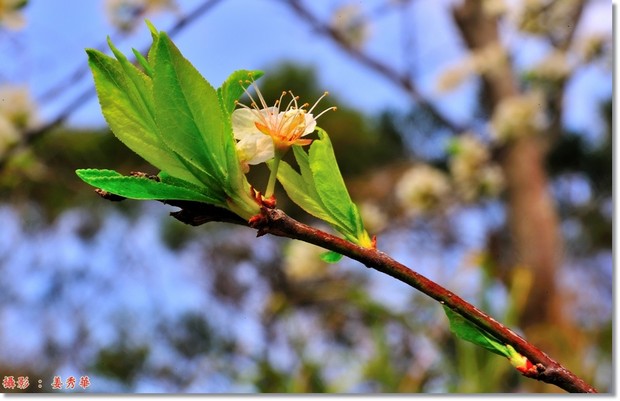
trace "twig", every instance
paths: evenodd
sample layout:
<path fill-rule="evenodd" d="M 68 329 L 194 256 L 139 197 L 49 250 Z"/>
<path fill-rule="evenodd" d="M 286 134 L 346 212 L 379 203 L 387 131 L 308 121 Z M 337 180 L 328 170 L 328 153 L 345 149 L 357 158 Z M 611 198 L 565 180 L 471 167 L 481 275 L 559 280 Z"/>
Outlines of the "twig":
<path fill-rule="evenodd" d="M 333 40 L 343 51 L 366 67 L 378 73 L 405 91 L 417 104 L 421 108 L 425 110 L 435 118 L 436 120 L 456 134 L 466 131 L 468 127 L 459 124 L 452 121 L 438 110 L 419 90 L 413 80 L 408 75 L 400 73 L 389 65 L 377 59 L 372 57 L 368 54 L 347 45 L 340 32 L 328 25 L 323 23 L 298 0 L 289 0 L 284 3 L 289 5 L 302 19 L 306 21 L 319 33 Z"/>
<path fill-rule="evenodd" d="M 276 209 L 262 208 L 262 213 L 249 224 L 241 219 L 234 216 L 230 211 L 198 202 L 184 201 L 164 201 L 164 203 L 184 208 L 179 212 L 172 212 L 172 216 L 188 224 L 197 225 L 212 221 L 218 221 L 250 226 L 257 229 L 257 236 L 269 234 L 304 241 L 341 254 L 360 262 L 369 268 L 377 270 L 413 287 L 459 314 L 472 323 L 501 341 L 512 346 L 537 367 L 523 376 L 558 386 L 568 392 L 585 393 L 596 393 L 597 390 L 539 349 L 487 314 L 440 285 L 393 259 L 379 250 L 361 247 L 343 239 L 297 221 L 285 214 L 282 210 Z"/>

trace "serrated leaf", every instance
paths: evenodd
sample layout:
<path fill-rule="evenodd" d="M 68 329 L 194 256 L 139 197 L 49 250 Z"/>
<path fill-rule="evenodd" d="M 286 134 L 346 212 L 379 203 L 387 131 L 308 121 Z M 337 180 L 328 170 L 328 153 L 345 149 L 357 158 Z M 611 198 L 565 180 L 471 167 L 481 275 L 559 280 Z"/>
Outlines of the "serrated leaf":
<path fill-rule="evenodd" d="M 459 314 L 444 305 L 444 310 L 449 320 L 451 332 L 455 334 L 459 338 L 482 347 L 494 353 L 505 357 L 510 358 L 511 354 L 508 348 L 498 340 L 490 334 L 479 328 Z"/>
<path fill-rule="evenodd" d="M 145 74 L 152 78 L 153 74 L 153 69 L 146 58 L 136 49 L 132 47 L 132 51 L 137 60 L 140 64 L 144 70 Z"/>
<path fill-rule="evenodd" d="M 232 73 L 224 82 L 220 88 L 218 88 L 218 95 L 220 99 L 222 107 L 228 114 L 232 114 L 236 106 L 236 101 L 243 95 L 244 91 L 250 84 L 247 80 L 258 80 L 264 73 L 258 70 L 251 71 L 247 70 L 239 70 Z"/>
<path fill-rule="evenodd" d="M 278 179 L 284 188 L 289 198 L 295 203 L 300 206 L 303 210 L 312 215 L 333 225 L 337 223 L 332 218 L 325 210 L 320 200 L 312 194 L 301 175 L 296 172 L 288 163 L 281 160 L 277 175 Z M 268 165 L 272 164 L 268 162 Z"/>
<path fill-rule="evenodd" d="M 226 182 L 227 175 L 223 136 L 226 127 L 215 90 L 179 51 L 164 32 L 159 35 L 155 56 L 153 85 L 154 103 L 157 110 L 156 121 L 162 141 L 188 163 L 203 173 L 202 179 L 221 185 Z"/>
<path fill-rule="evenodd" d="M 95 187 L 126 198 L 144 200 L 184 200 L 204 202 L 214 204 L 222 204 L 221 200 L 199 191 L 191 184 L 181 184 L 178 178 L 172 185 L 171 181 L 165 182 L 159 182 L 145 177 L 125 176 L 113 170 L 83 169 L 76 170 L 76 174 L 85 182 Z"/>
<path fill-rule="evenodd" d="M 370 239 L 363 226 L 362 220 L 356 205 L 352 202 L 338 166 L 332 146 L 328 136 L 324 130 L 317 128 L 319 139 L 314 141 L 310 147 L 308 154 L 309 165 L 317 193 L 326 211 L 337 223 L 337 228 L 350 240 L 365 246 L 370 246 Z"/>
<path fill-rule="evenodd" d="M 168 172 L 195 184 L 201 183 L 190 174 L 175 154 L 168 149 L 158 136 L 155 121 L 133 81 L 126 76 L 125 71 L 119 61 L 96 50 L 88 49 L 87 53 L 103 115 L 115 136 L 129 148 L 155 167 Z M 148 90 L 148 83 L 143 84 L 141 89 Z"/>
<path fill-rule="evenodd" d="M 327 251 L 329 252 L 322 253 L 320 256 L 321 260 L 322 260 L 328 263 L 336 263 L 340 261 L 342 259 L 343 255 L 339 253 L 332 251 Z"/>

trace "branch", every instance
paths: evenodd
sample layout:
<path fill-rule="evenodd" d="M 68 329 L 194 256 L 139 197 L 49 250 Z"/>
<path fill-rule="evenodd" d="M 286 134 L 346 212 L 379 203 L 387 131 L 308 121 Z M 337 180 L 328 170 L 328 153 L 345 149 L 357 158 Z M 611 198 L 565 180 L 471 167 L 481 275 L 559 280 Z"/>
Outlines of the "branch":
<path fill-rule="evenodd" d="M 267 234 L 304 241 L 341 254 L 360 262 L 366 266 L 393 277 L 418 290 L 459 314 L 472 323 L 501 341 L 512 346 L 535 365 L 535 369 L 524 373 L 524 376 L 558 386 L 568 392 L 595 393 L 596 389 L 585 382 L 542 351 L 490 316 L 445 288 L 393 259 L 389 256 L 375 249 L 361 247 L 350 242 L 292 219 L 281 210 L 277 209 L 262 208 L 262 213 L 251 220 L 249 224 L 236 217 L 228 210 L 197 202 L 163 201 L 165 203 L 185 208 L 179 212 L 172 212 L 173 217 L 192 225 L 197 225 L 210 221 L 221 221 L 250 226 L 258 230 L 257 237 Z"/>
<path fill-rule="evenodd" d="M 346 53 L 361 64 L 381 75 L 402 89 L 417 103 L 419 107 L 425 110 L 434 117 L 437 121 L 457 134 L 466 131 L 468 128 L 452 121 L 438 110 L 419 90 L 411 78 L 405 74 L 400 73 L 389 65 L 369 55 L 346 44 L 347 42 L 338 31 L 321 21 L 298 0 L 290 0 L 286 2 L 302 19 L 307 21 L 317 32 L 329 38 L 341 48 Z"/>

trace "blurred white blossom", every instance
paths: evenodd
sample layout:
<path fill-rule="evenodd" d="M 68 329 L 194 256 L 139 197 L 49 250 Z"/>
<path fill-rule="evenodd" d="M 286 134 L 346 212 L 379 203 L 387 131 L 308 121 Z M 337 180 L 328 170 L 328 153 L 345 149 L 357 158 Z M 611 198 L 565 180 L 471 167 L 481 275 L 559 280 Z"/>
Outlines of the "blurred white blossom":
<path fill-rule="evenodd" d="M 492 76 L 507 65 L 508 61 L 508 54 L 504 46 L 497 42 L 495 42 L 482 48 L 470 52 L 468 56 L 452 66 L 447 68 L 439 77 L 436 86 L 438 91 L 442 92 L 446 92 L 454 89 L 465 81 L 469 77 L 473 74 Z"/>
<path fill-rule="evenodd" d="M 524 136 L 535 135 L 546 127 L 545 108 L 545 98 L 540 92 L 532 91 L 532 92 L 503 99 L 497 106 L 491 119 L 491 131 L 494 137 L 497 141 L 502 142 Z"/>
<path fill-rule="evenodd" d="M 508 11 L 508 6 L 505 0 L 483 0 L 483 10 L 486 15 L 494 17 L 498 17 L 504 14 Z"/>
<path fill-rule="evenodd" d="M 554 51 L 549 54 L 530 71 L 530 75 L 534 78 L 550 82 L 560 82 L 565 80 L 572 72 L 573 68 L 569 62 L 566 53 L 561 51 Z"/>
<path fill-rule="evenodd" d="M 591 34 L 578 41 L 577 47 L 577 51 L 582 62 L 589 63 L 602 56 L 606 53 L 607 44 L 612 42 L 611 38 L 607 35 L 600 33 Z"/>
<path fill-rule="evenodd" d="M 469 202 L 474 201 L 483 196 L 496 196 L 502 190 L 504 185 L 503 174 L 500 167 L 495 164 L 491 161 L 490 153 L 488 147 L 471 133 L 467 133 L 460 136 L 453 141 L 450 148 L 452 156 L 449 162 L 449 167 L 454 183 L 456 189 L 459 195 L 464 201 Z"/>
<path fill-rule="evenodd" d="M 370 201 L 365 201 L 360 204 L 360 213 L 366 229 L 371 233 L 376 233 L 381 231 L 387 226 L 388 222 L 388 217 L 386 213 L 375 203 Z"/>
<path fill-rule="evenodd" d="M 327 251 L 319 247 L 302 241 L 294 240 L 289 242 L 285 252 L 284 261 L 284 270 L 286 274 L 291 280 L 298 281 L 303 281 L 316 279 L 324 277 L 327 273 L 328 267 L 327 263 L 320 259 L 320 255 Z"/>
<path fill-rule="evenodd" d="M 106 0 L 105 7 L 107 15 L 112 25 L 116 26 L 119 30 L 127 32 L 132 30 L 137 24 L 141 22 L 147 14 L 163 11 L 177 11 L 176 0 Z"/>
<path fill-rule="evenodd" d="M 359 4 L 350 3 L 342 6 L 335 10 L 332 16 L 331 26 L 340 36 L 344 41 L 346 45 L 354 49 L 361 49 L 366 43 L 370 36 L 370 25 L 368 19 L 363 15 L 363 11 Z"/>
<path fill-rule="evenodd" d="M 28 0 L 0 0 L 0 28 L 7 28 L 11 30 L 18 30 L 24 27 L 26 22 L 24 17 L 22 13 L 22 9 L 28 4 Z"/>
<path fill-rule="evenodd" d="M 7 148 L 18 141 L 21 133 L 34 127 L 37 123 L 36 106 L 30 95 L 28 88 L 24 86 L 5 85 L 0 87 L 0 155 L 4 153 Z"/>
<path fill-rule="evenodd" d="M 414 215 L 436 210 L 443 205 L 451 189 L 447 175 L 441 171 L 433 167 L 426 165 L 419 165 L 413 167 L 406 171 L 396 184 L 396 196 L 399 203 L 410 214 Z"/>

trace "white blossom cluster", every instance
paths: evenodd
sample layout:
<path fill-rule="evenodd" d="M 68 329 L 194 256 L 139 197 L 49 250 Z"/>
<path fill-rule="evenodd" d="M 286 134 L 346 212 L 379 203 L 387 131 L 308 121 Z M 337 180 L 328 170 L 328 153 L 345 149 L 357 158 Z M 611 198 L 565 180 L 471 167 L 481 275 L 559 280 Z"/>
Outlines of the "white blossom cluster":
<path fill-rule="evenodd" d="M 122 31 L 127 32 L 133 30 L 135 26 L 143 20 L 146 15 L 161 11 L 173 11 L 177 10 L 176 0 L 107 0 L 105 4 L 106 13 L 112 25 Z"/>
<path fill-rule="evenodd" d="M 350 3 L 352 4 L 346 4 L 336 9 L 331 18 L 331 26 L 340 36 L 344 41 L 346 45 L 354 49 L 361 49 L 367 42 L 371 34 L 370 24 L 367 18 L 363 15 L 363 11 L 359 5 Z"/>
<path fill-rule="evenodd" d="M 492 76 L 499 70 L 506 66 L 508 61 L 508 54 L 505 48 L 498 41 L 482 48 L 473 51 L 465 58 L 452 66 L 447 68 L 439 77 L 437 83 L 437 90 L 440 92 L 448 92 L 460 85 L 473 74 Z"/>
<path fill-rule="evenodd" d="M 574 67 L 569 62 L 566 52 L 560 51 L 552 51 L 542 61 L 537 64 L 530 70 L 529 74 L 533 77 L 537 79 L 552 83 L 561 82 L 567 79 L 570 75 Z"/>
<path fill-rule="evenodd" d="M 495 140 L 501 143 L 509 140 L 531 135 L 535 135 L 544 129 L 547 123 L 545 115 L 545 99 L 543 94 L 537 91 L 528 92 L 530 93 L 509 97 L 504 99 L 497 105 L 491 119 L 491 132 Z"/>
<path fill-rule="evenodd" d="M 24 17 L 21 11 L 26 4 L 27 4 L 27 0 L 0 0 L 0 28 L 4 28 L 12 30 L 17 30 L 21 29 L 25 26 L 26 22 Z"/>
<path fill-rule="evenodd" d="M 283 264 L 285 273 L 290 279 L 297 282 L 321 278 L 325 276 L 328 268 L 327 263 L 321 260 L 320 256 L 325 250 L 309 243 L 301 241 L 293 240 L 287 246 Z"/>
<path fill-rule="evenodd" d="M 451 146 L 451 150 L 452 156 L 449 162 L 449 169 L 456 189 L 459 195 L 464 201 L 469 202 L 474 201 L 481 197 L 498 195 L 504 187 L 504 178 L 501 168 L 491 160 L 489 149 L 484 143 L 472 134 L 468 133 L 455 139 Z"/>
<path fill-rule="evenodd" d="M 395 190 L 395 194 L 398 201 L 401 206 L 408 214 L 415 215 L 431 212 L 438 209 L 445 204 L 446 199 L 451 190 L 450 182 L 448 177 L 445 173 L 438 169 L 427 165 L 416 165 L 404 173 L 397 183 Z"/>
<path fill-rule="evenodd" d="M 0 155 L 4 154 L 8 148 L 19 141 L 20 135 L 25 131 L 32 128 L 36 125 L 36 108 L 34 103 L 26 86 L 18 86 L 6 85 L 0 87 Z"/>

